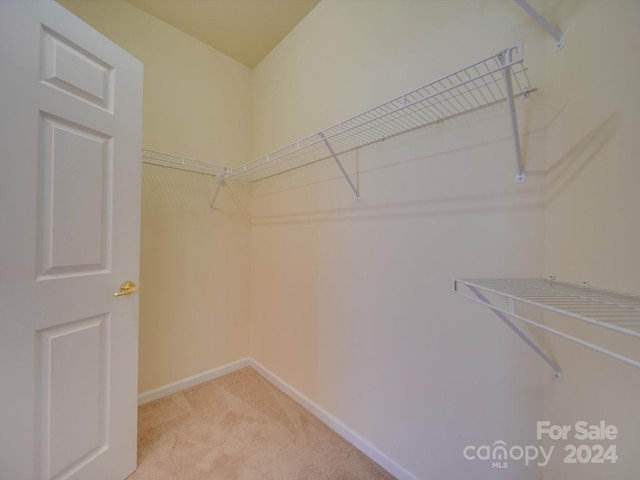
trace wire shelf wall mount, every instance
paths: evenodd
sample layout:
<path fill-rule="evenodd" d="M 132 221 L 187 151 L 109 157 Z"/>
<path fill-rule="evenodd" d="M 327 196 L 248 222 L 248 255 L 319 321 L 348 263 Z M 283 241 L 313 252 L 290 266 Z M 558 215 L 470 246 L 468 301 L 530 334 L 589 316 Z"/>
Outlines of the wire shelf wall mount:
<path fill-rule="evenodd" d="M 455 279 L 454 284 L 454 293 L 486 306 L 529 345 L 554 371 L 554 375 L 558 380 L 562 380 L 562 373 L 559 367 L 541 348 L 514 324 L 512 318 L 554 334 L 636 367 L 640 367 L 640 360 L 602 347 L 588 341 L 526 317 L 517 313 L 517 307 L 519 303 L 530 305 L 548 311 L 567 316 L 609 331 L 628 336 L 640 342 L 640 296 L 589 287 L 586 281 L 583 285 L 556 281 L 551 275 L 548 280 L 540 279 Z M 505 308 L 497 306 L 488 299 L 487 294 L 504 298 L 509 307 Z"/>

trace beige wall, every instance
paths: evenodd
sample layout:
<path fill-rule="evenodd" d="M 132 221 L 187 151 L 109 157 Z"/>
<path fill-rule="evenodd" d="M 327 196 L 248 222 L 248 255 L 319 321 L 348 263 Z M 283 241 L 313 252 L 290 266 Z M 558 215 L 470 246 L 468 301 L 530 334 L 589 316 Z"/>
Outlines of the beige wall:
<path fill-rule="evenodd" d="M 249 225 L 225 191 L 220 194 L 215 214 L 209 214 L 208 206 L 214 192 L 215 178 L 144 164 L 143 169 L 142 204 L 139 390 L 144 392 L 245 357 L 247 353 L 247 328 L 248 308 L 245 291 L 248 280 Z M 143 147 L 221 164 L 237 164 L 248 160 L 250 152 L 251 87 L 251 70 L 237 62 L 123 1 L 90 1 L 60 0 L 63 5 L 131 53 L 144 63 Z"/>
<path fill-rule="evenodd" d="M 549 94 L 553 99 L 549 113 L 552 120 L 547 131 L 546 271 L 568 281 L 590 280 L 591 285 L 640 294 L 640 224 L 638 210 L 640 203 L 638 145 L 640 118 L 640 96 L 636 87 L 640 82 L 640 3 L 634 1 L 563 2 L 559 17 L 567 38 L 567 46 L 558 54 L 549 56 Z M 563 384 L 549 384 L 546 391 L 545 416 L 554 423 L 571 424 L 583 420 L 595 423 L 603 420 L 618 427 L 620 434 L 616 443 L 619 459 L 615 466 L 564 465 L 561 454 L 545 473 L 545 479 L 556 480 L 575 478 L 587 480 L 606 478 L 636 478 L 640 469 L 638 450 L 640 443 L 640 370 L 587 349 L 554 337 L 548 345 L 563 369 L 565 378 Z M 631 343 L 620 336 L 604 335 L 579 325 L 572 325 L 572 332 L 638 358 L 638 342 Z M 559 323 L 562 319 L 549 318 L 549 322 Z"/>

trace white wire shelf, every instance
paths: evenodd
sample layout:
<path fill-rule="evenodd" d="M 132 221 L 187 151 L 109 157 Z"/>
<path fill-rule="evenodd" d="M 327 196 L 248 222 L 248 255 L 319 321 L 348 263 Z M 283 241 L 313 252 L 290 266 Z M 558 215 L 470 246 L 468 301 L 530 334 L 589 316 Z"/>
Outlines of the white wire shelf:
<path fill-rule="evenodd" d="M 356 186 L 342 165 L 338 156 L 356 149 L 504 101 L 508 102 L 517 163 L 516 181 L 524 181 L 525 174 L 522 163 L 517 122 L 513 98 L 517 95 L 527 96 L 531 89 L 526 68 L 523 63 L 523 50 L 522 43 L 502 50 L 498 53 L 436 80 L 323 130 L 238 167 L 223 166 L 166 153 L 143 149 L 141 158 L 144 163 L 204 174 L 218 177 L 218 184 L 210 208 L 212 210 L 223 179 L 234 177 L 244 181 L 258 181 L 329 158 L 334 159 L 358 200 L 360 196 Z"/>
<path fill-rule="evenodd" d="M 231 167 L 223 166 L 171 154 L 146 149 L 142 149 L 142 159 L 143 163 L 193 172 L 213 176 L 228 176 L 232 171 Z"/>
<path fill-rule="evenodd" d="M 487 306 L 505 322 L 505 316 L 517 319 L 640 368 L 640 361 L 612 351 L 528 318 L 516 313 L 516 306 L 518 302 L 570 317 L 617 333 L 640 339 L 640 296 L 594 288 L 588 286 L 556 281 L 551 279 L 457 279 L 454 283 L 455 293 Z M 502 308 L 492 304 L 485 294 L 506 298 L 510 308 Z M 557 365 L 552 365 L 558 372 Z"/>
<path fill-rule="evenodd" d="M 526 69 L 523 64 L 522 43 L 503 50 L 498 53 L 404 94 L 353 117 L 233 169 L 231 176 L 248 181 L 257 181 L 332 157 L 343 154 L 379 141 L 434 124 L 441 121 L 506 100 L 511 103 L 513 95 L 527 95 L 531 88 Z M 517 137 L 514 112 L 512 112 L 515 131 Z M 519 156 L 519 143 L 516 137 L 516 146 Z M 518 173 L 523 174 L 521 164 Z"/>

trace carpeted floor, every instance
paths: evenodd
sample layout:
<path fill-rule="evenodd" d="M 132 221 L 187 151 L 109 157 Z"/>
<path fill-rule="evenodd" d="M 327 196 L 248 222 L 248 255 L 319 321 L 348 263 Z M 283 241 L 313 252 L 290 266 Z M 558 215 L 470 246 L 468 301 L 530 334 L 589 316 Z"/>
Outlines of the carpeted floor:
<path fill-rule="evenodd" d="M 295 402 L 277 389 L 251 368 L 244 369 L 141 406 L 139 410 L 138 457 L 138 468 L 128 480 L 364 480 L 393 479 L 393 477 Z"/>

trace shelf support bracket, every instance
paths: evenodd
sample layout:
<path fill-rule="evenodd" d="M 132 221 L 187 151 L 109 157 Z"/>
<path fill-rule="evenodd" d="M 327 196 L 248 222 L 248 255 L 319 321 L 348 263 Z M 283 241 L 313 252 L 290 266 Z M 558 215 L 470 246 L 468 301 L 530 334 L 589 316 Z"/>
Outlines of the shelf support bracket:
<path fill-rule="evenodd" d="M 501 320 L 528 345 L 554 370 L 554 376 L 558 381 L 562 381 L 562 372 L 558 365 L 532 340 L 513 323 L 504 313 L 499 310 L 476 288 L 470 285 L 466 285 L 469 290 Z M 514 309 L 514 305 L 510 305 L 510 309 Z"/>
<path fill-rule="evenodd" d="M 552 36 L 556 43 L 556 51 L 558 51 L 564 47 L 565 43 L 565 39 L 562 33 L 557 30 L 541 15 L 529 4 L 527 0 L 513 0 L 527 13 L 542 27 Z"/>
<path fill-rule="evenodd" d="M 331 145 L 325 136 L 323 132 L 319 132 L 318 134 L 325 144 L 329 152 L 337 164 L 348 183 L 356 198 L 356 201 L 359 201 L 360 196 L 358 190 L 353 183 L 351 179 L 344 168 L 338 157 L 335 153 Z"/>
<path fill-rule="evenodd" d="M 498 57 L 500 62 L 503 67 L 503 72 L 505 84 L 505 92 L 510 114 L 512 134 L 513 135 L 516 158 L 516 163 L 517 171 L 515 179 L 516 183 L 521 183 L 525 181 L 526 176 L 523 165 L 520 141 L 519 136 L 519 131 L 513 95 L 513 91 L 510 66 L 511 62 L 511 57 L 514 53 L 512 49 L 507 49 L 500 53 Z M 521 44 L 518 48 L 522 48 Z"/>
<path fill-rule="evenodd" d="M 210 204 L 209 209 L 210 213 L 213 213 L 215 203 L 224 179 L 224 175 L 220 174 L 218 175 L 217 176 L 217 184 L 215 192 Z"/>

